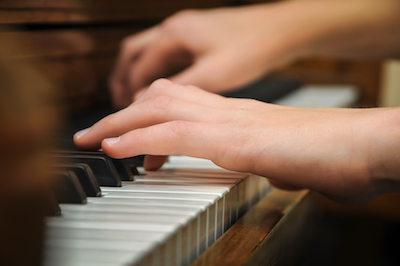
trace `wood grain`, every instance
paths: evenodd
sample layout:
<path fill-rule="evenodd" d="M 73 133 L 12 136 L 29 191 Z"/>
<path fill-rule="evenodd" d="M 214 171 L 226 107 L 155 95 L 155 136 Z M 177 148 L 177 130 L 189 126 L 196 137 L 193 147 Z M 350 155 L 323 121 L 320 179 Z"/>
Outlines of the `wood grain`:
<path fill-rule="evenodd" d="M 267 240 L 270 233 L 278 227 L 286 225 L 281 225 L 282 218 L 295 210 L 297 205 L 306 195 L 308 191 L 294 192 L 290 192 L 273 189 L 270 193 L 259 202 L 224 234 L 191 265 L 193 266 L 226 265 L 242 265 L 247 263 L 249 265 L 262 265 L 263 261 L 258 260 L 263 253 L 268 251 L 259 249 Z"/>

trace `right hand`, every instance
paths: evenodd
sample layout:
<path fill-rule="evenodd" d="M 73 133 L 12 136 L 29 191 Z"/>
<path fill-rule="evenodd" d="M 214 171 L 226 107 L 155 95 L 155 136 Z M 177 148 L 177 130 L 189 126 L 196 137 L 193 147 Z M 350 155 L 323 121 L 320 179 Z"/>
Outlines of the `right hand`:
<path fill-rule="evenodd" d="M 114 104 L 119 107 L 125 107 L 131 103 L 136 94 L 146 88 L 151 82 L 160 77 L 167 77 L 174 82 L 184 85 L 195 85 L 212 92 L 220 92 L 236 88 L 250 82 L 291 59 L 295 50 L 288 47 L 288 38 L 295 27 L 288 25 L 292 22 L 283 16 L 280 4 L 261 5 L 237 8 L 225 8 L 202 11 L 189 10 L 180 12 L 165 20 L 162 24 L 127 38 L 123 41 L 121 50 L 111 77 L 110 84 Z"/>
<path fill-rule="evenodd" d="M 122 158 L 146 154 L 144 166 L 145 170 L 155 170 L 161 167 L 166 155 L 177 154 L 207 159 L 224 168 L 235 171 L 252 173 L 269 178 L 272 184 L 282 188 L 309 188 L 318 191 L 339 202 L 346 203 L 359 203 L 366 202 L 381 194 L 400 191 L 400 118 L 400 108 L 341 109 L 337 108 L 302 108 L 286 107 L 245 99 L 232 99 L 213 94 L 193 86 L 182 86 L 163 79 L 154 82 L 140 98 L 128 107 L 104 118 L 90 128 L 75 134 L 74 139 L 76 146 L 85 150 L 97 150 L 101 148 L 105 153 L 114 158 Z"/>

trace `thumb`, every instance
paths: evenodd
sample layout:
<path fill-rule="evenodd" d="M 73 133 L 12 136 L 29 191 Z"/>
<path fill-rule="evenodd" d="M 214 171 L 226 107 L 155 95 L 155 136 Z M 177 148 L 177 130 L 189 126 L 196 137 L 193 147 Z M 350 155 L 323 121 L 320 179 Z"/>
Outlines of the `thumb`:
<path fill-rule="evenodd" d="M 231 73 L 231 68 L 224 57 L 220 55 L 213 54 L 213 55 L 210 54 L 200 59 L 190 66 L 177 74 L 168 78 L 173 82 L 182 85 L 193 85 L 208 91 L 217 93 L 221 92 L 228 91 L 236 87 L 236 83 L 235 78 Z"/>

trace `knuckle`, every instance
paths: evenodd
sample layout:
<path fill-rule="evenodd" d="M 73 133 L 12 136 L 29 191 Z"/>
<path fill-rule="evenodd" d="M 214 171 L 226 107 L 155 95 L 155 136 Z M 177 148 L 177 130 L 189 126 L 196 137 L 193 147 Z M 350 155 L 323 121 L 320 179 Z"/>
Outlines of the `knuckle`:
<path fill-rule="evenodd" d="M 148 130 L 141 128 L 136 130 L 135 138 L 136 148 L 142 148 L 142 149 L 147 147 L 148 143 L 147 141 L 148 139 L 149 133 L 148 135 Z"/>
<path fill-rule="evenodd" d="M 189 27 L 195 23 L 197 19 L 200 12 L 199 10 L 191 9 L 187 9 L 185 10 L 179 11 L 166 19 L 162 22 L 161 27 L 165 30 L 173 32 L 178 31 L 183 28 L 185 28 Z"/>
<path fill-rule="evenodd" d="M 173 84 L 172 82 L 164 78 L 160 78 L 152 82 L 150 86 L 149 85 L 149 90 L 151 91 L 158 92 L 158 93 L 163 91 L 165 89 Z"/>
<path fill-rule="evenodd" d="M 152 109 L 157 111 L 164 112 L 169 109 L 173 101 L 173 100 L 171 97 L 163 95 L 157 95 L 151 99 L 151 107 Z"/>
<path fill-rule="evenodd" d="M 102 119 L 101 121 L 104 128 L 115 128 L 118 124 L 118 120 L 119 120 L 117 115 L 113 114 L 110 115 Z"/>
<path fill-rule="evenodd" d="M 173 121 L 169 123 L 169 125 L 171 132 L 179 138 L 186 138 L 192 136 L 193 136 L 194 132 L 190 126 L 190 124 L 184 121 Z"/>

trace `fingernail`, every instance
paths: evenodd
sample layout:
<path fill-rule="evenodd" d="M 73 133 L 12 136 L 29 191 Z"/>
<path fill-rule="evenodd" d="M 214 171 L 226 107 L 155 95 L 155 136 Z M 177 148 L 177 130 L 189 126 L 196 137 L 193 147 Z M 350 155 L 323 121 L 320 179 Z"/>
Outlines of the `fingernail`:
<path fill-rule="evenodd" d="M 81 137 L 85 134 L 90 130 L 90 128 L 86 128 L 86 129 L 81 130 L 75 133 L 75 138 L 77 138 L 77 139 Z"/>
<path fill-rule="evenodd" d="M 120 137 L 114 137 L 112 138 L 108 138 L 104 139 L 104 142 L 108 143 L 106 144 L 110 146 L 111 146 L 117 143 L 118 141 L 119 143 Z"/>

